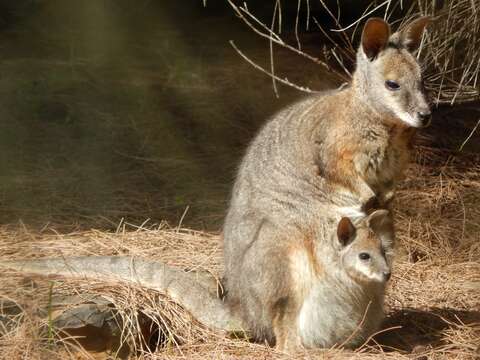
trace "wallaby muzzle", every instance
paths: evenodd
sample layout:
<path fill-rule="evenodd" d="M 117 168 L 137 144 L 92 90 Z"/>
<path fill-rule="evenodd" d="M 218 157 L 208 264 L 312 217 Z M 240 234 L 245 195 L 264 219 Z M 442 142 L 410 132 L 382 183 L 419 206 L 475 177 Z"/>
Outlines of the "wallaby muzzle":
<path fill-rule="evenodd" d="M 425 111 L 421 111 L 417 113 L 417 115 L 421 123 L 421 128 L 425 128 L 429 126 L 431 123 L 431 111 L 429 110 Z"/>

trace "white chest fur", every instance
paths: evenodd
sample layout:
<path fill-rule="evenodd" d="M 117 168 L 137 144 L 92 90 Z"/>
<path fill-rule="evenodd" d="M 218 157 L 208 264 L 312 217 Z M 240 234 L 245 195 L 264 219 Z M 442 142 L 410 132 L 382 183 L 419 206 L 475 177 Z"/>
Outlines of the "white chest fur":
<path fill-rule="evenodd" d="M 359 345 L 377 330 L 383 318 L 383 288 L 373 287 L 362 287 L 352 281 L 344 274 L 337 273 L 329 275 L 315 282 L 306 296 L 297 321 L 298 330 L 304 346 L 308 348 L 315 347 L 327 348 L 336 344 L 351 347 Z"/>

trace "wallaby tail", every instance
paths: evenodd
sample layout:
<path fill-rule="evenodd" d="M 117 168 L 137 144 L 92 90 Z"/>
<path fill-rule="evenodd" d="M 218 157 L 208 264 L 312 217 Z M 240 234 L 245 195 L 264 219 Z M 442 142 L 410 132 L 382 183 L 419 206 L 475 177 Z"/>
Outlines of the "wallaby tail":
<path fill-rule="evenodd" d="M 11 268 L 22 272 L 38 274 L 44 276 L 60 276 L 74 278 L 82 278 L 104 280 L 117 280 L 125 282 L 135 283 L 147 288 L 157 290 L 167 295 L 181 305 L 195 317 L 198 321 L 211 328 L 224 330 L 228 332 L 244 332 L 242 321 L 233 315 L 226 303 L 221 300 L 217 293 L 217 281 L 206 273 L 186 272 L 169 266 L 157 261 L 151 261 L 124 256 L 120 257 L 108 256 L 99 256 L 97 257 L 82 257 L 47 259 L 11 261 L 0 261 L 0 267 Z"/>

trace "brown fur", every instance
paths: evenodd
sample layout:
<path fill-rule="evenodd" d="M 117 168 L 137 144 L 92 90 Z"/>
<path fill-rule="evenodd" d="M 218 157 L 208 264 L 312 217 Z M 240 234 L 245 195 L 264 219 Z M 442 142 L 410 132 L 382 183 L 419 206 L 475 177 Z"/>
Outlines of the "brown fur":
<path fill-rule="evenodd" d="M 315 237 L 313 233 L 310 233 L 305 236 L 303 244 L 304 246 L 305 251 L 312 268 L 313 272 L 316 276 L 320 276 L 322 272 L 322 267 L 318 260 L 317 260 L 315 255 L 316 251 Z"/>
<path fill-rule="evenodd" d="M 301 341 L 297 333 L 296 326 L 296 319 L 300 310 L 300 305 L 303 301 L 303 299 L 296 299 L 292 297 L 278 299 L 271 312 L 274 314 L 272 324 L 275 340 L 275 345 L 278 350 L 289 353 L 297 349 L 301 346 Z"/>
<path fill-rule="evenodd" d="M 297 318 L 309 287 L 313 279 L 322 276 L 322 266 L 316 255 L 315 235 L 313 231 L 306 231 L 304 234 L 294 232 L 290 235 L 292 240 L 289 247 L 285 248 L 285 252 L 283 255 L 288 262 L 288 266 L 290 277 L 288 296 L 281 297 L 274 303 L 271 310 L 272 314 L 272 327 L 275 338 L 275 345 L 278 350 L 289 353 L 301 346 L 301 340 L 299 337 L 297 329 Z M 303 271 L 298 267 L 301 263 Z M 295 241 L 298 238 L 304 241 Z"/>
<path fill-rule="evenodd" d="M 390 198 L 394 183 L 398 181 L 409 162 L 409 157 L 415 133 L 415 129 L 406 126 L 391 118 L 383 118 L 376 128 L 365 128 L 352 122 L 351 118 L 343 116 L 344 109 L 353 108 L 351 91 L 335 94 L 330 104 L 338 105 L 331 111 L 332 121 L 327 125 L 322 123 L 316 131 L 324 133 L 326 129 L 332 135 L 324 139 L 318 150 L 317 165 L 322 169 L 321 174 L 334 190 L 336 184 L 357 195 L 365 205 L 372 196 L 380 196 L 380 206 L 386 206 Z M 372 164 L 371 159 L 376 166 Z"/>

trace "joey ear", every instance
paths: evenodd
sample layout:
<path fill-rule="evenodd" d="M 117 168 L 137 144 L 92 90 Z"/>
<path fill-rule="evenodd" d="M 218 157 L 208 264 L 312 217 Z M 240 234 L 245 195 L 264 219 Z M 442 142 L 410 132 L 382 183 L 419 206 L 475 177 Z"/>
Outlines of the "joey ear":
<path fill-rule="evenodd" d="M 340 243 L 344 246 L 348 245 L 353 239 L 355 234 L 356 230 L 350 219 L 346 217 L 344 217 L 339 221 L 337 229 L 337 236 Z"/>
<path fill-rule="evenodd" d="M 389 215 L 389 211 L 384 209 L 378 209 L 380 210 L 376 210 L 369 215 L 367 221 L 369 228 L 373 230 L 377 230 L 382 228 L 384 226 L 390 226 L 391 224 L 391 218 Z"/>
<path fill-rule="evenodd" d="M 420 45 L 425 28 L 432 22 L 432 17 L 428 16 L 423 16 L 413 21 L 406 26 L 400 33 L 401 44 L 411 52 L 417 50 Z"/>
<path fill-rule="evenodd" d="M 372 61 L 387 45 L 390 35 L 390 27 L 383 19 L 374 17 L 369 19 L 366 23 L 363 29 L 362 35 L 361 44 L 363 51 L 369 60 Z"/>

